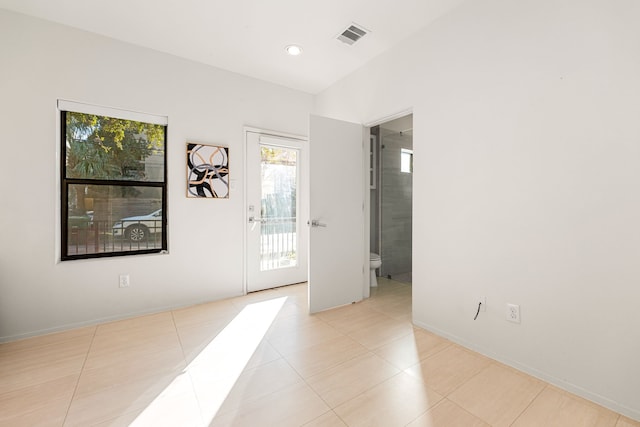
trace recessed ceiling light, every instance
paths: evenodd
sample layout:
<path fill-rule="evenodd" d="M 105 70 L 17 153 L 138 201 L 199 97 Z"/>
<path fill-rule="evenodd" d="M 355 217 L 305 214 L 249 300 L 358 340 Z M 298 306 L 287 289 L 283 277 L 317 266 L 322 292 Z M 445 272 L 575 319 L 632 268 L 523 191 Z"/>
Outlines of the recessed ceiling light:
<path fill-rule="evenodd" d="M 286 52 L 290 55 L 293 56 L 297 56 L 301 54 L 302 53 L 302 49 L 300 46 L 296 45 L 289 45 L 285 47 Z"/>

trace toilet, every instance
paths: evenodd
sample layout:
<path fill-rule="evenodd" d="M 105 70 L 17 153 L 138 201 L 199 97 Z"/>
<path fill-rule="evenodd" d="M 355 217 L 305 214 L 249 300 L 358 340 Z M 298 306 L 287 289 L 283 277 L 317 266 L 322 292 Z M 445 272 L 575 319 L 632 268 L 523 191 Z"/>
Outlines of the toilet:
<path fill-rule="evenodd" d="M 376 269 L 381 267 L 381 256 L 375 253 L 370 253 L 370 287 L 377 287 L 376 270 Z"/>

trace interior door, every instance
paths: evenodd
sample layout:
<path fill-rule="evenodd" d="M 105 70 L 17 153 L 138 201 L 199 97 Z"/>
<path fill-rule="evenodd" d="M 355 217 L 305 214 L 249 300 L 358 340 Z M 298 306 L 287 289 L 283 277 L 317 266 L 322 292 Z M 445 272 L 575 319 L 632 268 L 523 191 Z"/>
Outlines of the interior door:
<path fill-rule="evenodd" d="M 309 306 L 312 313 L 362 300 L 365 282 L 368 277 L 368 255 L 364 248 L 365 234 L 364 199 L 365 193 L 363 159 L 363 125 L 311 115 L 310 122 L 309 163 L 310 167 L 310 216 L 311 220 L 309 238 Z"/>
<path fill-rule="evenodd" d="M 308 195 L 306 178 L 307 170 L 306 141 L 298 138 L 274 135 L 253 131 L 246 131 L 247 187 L 246 241 L 247 291 L 250 292 L 307 281 L 308 273 L 307 255 L 308 247 L 308 228 L 306 224 L 308 215 Z"/>

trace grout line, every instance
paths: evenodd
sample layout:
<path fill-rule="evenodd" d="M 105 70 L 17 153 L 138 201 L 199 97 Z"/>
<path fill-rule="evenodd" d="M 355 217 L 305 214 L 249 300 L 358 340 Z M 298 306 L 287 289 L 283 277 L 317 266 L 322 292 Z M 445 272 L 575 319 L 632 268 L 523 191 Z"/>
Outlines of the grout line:
<path fill-rule="evenodd" d="M 174 312 L 172 309 L 170 312 L 176 335 L 181 348 L 185 364 L 185 366 L 188 365 L 187 361 L 187 357 L 183 343 L 181 337 L 179 333 L 175 319 Z"/>
<path fill-rule="evenodd" d="M 80 380 L 84 371 L 88 357 L 94 342 L 97 333 L 98 325 L 96 325 L 93 332 L 89 346 L 88 346 L 82 366 L 78 374 L 78 378 L 77 378 L 73 393 L 69 402 L 63 421 L 62 425 L 65 425 L 69 414 L 70 409 L 73 403 L 76 396 Z"/>
<path fill-rule="evenodd" d="M 622 417 L 622 415 L 618 413 L 615 414 L 617 415 L 614 426 L 616 426 L 617 427 Z"/>
<path fill-rule="evenodd" d="M 483 419 L 477 415 L 472 413 L 465 408 L 458 404 L 454 401 L 445 397 L 441 402 L 445 400 L 454 405 L 461 410 L 465 412 L 471 416 L 479 420 L 480 420 L 486 424 L 489 425 L 488 421 L 487 421 Z"/>
<path fill-rule="evenodd" d="M 184 374 L 188 375 L 188 378 L 192 393 L 198 406 L 199 412 L 199 418 L 202 426 L 206 425 L 203 407 L 206 402 L 202 402 L 200 396 L 197 391 L 193 380 L 190 373 L 188 373 L 187 368 L 190 363 L 187 359 L 187 354 L 184 346 L 183 341 L 178 330 L 175 318 L 174 312 L 175 311 L 171 310 L 171 316 L 174 327 L 178 341 L 180 345 L 183 356 L 184 366 L 183 370 Z M 209 421 L 209 422 L 213 422 L 213 419 Z"/>
<path fill-rule="evenodd" d="M 329 410 L 314 418 L 305 422 L 305 423 L 300 425 L 300 427 L 304 427 L 315 421 L 316 421 L 323 417 L 329 413 L 332 412 L 337 416 L 337 414 L 330 409 Z"/>
<path fill-rule="evenodd" d="M 363 395 L 372 389 L 382 384 L 403 373 L 403 371 L 388 362 L 371 351 L 365 353 L 350 359 L 335 366 L 330 369 L 336 368 L 359 357 L 370 355 L 380 358 L 383 362 L 388 364 L 395 369 L 399 371 L 389 377 L 384 379 L 377 383 L 373 384 L 358 394 L 340 403 L 335 406 L 331 406 L 308 382 L 304 379 L 310 389 L 313 390 L 324 403 L 333 410 Z M 346 423 L 343 419 L 338 416 L 342 421 Z M 313 377 L 319 374 L 314 374 Z"/>
<path fill-rule="evenodd" d="M 442 396 L 444 397 L 438 401 L 431 406 L 429 407 L 423 412 L 419 414 L 414 418 L 409 421 L 405 426 L 411 425 L 413 423 L 418 419 L 422 417 L 433 409 L 440 405 L 445 399 L 446 401 L 446 397 Z"/>
<path fill-rule="evenodd" d="M 420 364 L 424 361 L 439 354 L 444 351 L 450 348 L 453 344 L 452 342 L 445 339 L 441 337 L 438 337 L 444 339 L 446 344 L 440 349 L 432 353 L 421 359 L 419 359 L 418 363 L 410 366 L 416 366 L 414 365 Z"/>
<path fill-rule="evenodd" d="M 463 386 L 486 370 L 490 368 L 493 363 L 491 360 L 487 365 L 479 370 L 479 371 L 472 375 L 452 390 L 448 393 L 447 393 L 445 397 L 447 397 L 454 393 Z"/>
<path fill-rule="evenodd" d="M 510 425 L 511 426 L 515 424 L 522 416 L 533 404 L 538 398 L 549 386 L 549 384 L 545 382 L 543 382 L 544 386 L 526 406 L 516 417 Z"/>

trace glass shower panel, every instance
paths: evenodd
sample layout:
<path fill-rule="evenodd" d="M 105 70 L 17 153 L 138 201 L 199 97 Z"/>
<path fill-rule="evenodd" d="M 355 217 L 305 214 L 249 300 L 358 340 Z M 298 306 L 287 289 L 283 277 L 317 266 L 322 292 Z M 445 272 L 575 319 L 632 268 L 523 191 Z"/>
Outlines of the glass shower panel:
<path fill-rule="evenodd" d="M 381 210 L 380 215 L 381 225 L 380 254 L 382 259 L 381 276 L 402 277 L 412 272 L 412 172 L 413 140 L 411 131 L 390 133 L 382 130 L 381 158 Z"/>

